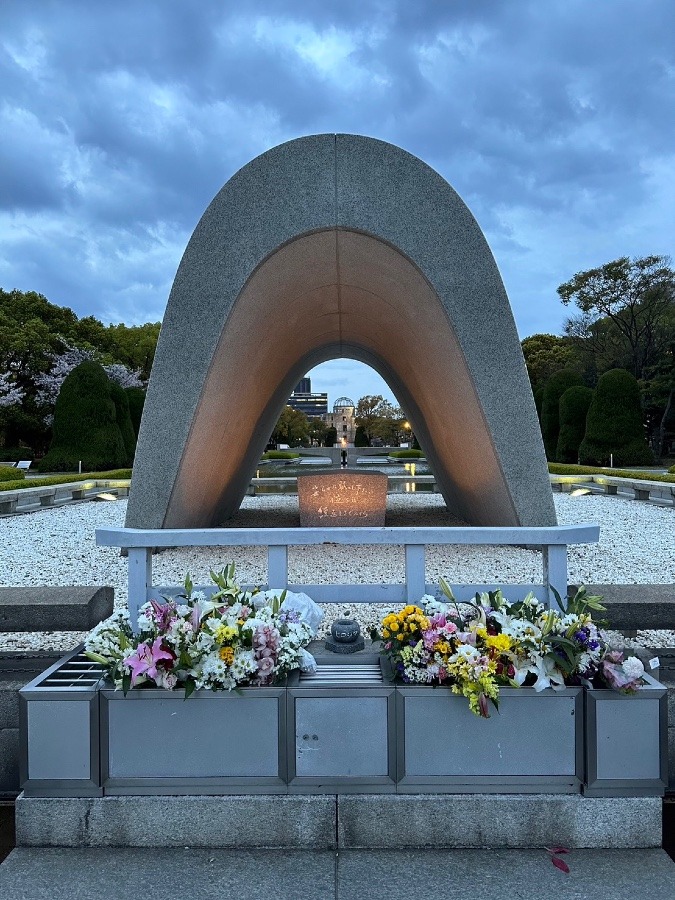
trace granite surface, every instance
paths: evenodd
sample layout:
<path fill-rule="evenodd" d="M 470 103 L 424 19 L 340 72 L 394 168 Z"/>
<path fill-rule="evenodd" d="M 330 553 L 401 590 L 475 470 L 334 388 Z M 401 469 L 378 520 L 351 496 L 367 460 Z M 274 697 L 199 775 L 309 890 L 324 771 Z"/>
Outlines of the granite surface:
<path fill-rule="evenodd" d="M 615 900 L 665 900 L 675 895 L 675 865 L 663 850 L 578 850 L 564 856 L 571 870 L 567 875 L 554 868 L 545 849 L 498 851 L 352 851 L 330 852 L 288 851 L 280 852 L 212 849 L 37 849 L 17 848 L 0 867 L 0 895 L 7 900 L 120 900 L 130 896 L 182 900 L 188 896 L 202 900 L 221 900 L 225 897 L 249 900 L 273 897 L 277 900 L 381 900 L 466 900 L 538 900 L 552 896 L 559 900 L 589 900 L 594 897 Z"/>
<path fill-rule="evenodd" d="M 553 525 L 555 516 L 536 413 L 513 318 L 499 272 L 480 228 L 455 191 L 431 168 L 396 146 L 362 136 L 323 134 L 291 141 L 260 155 L 231 178 L 209 206 L 191 238 L 174 281 L 158 345 L 139 436 L 127 520 L 131 527 L 204 527 L 225 519 L 238 508 L 272 428 L 296 380 L 320 361 L 344 356 L 370 363 L 390 383 L 424 446 L 446 503 L 475 525 Z"/>

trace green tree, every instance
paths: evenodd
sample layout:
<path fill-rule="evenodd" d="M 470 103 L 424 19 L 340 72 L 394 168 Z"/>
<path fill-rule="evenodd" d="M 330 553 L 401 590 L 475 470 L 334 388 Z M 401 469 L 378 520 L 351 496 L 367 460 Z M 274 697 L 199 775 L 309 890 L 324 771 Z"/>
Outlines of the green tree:
<path fill-rule="evenodd" d="M 582 377 L 577 373 L 567 368 L 554 374 L 546 383 L 543 395 L 541 414 L 541 429 L 547 458 L 550 462 L 556 460 L 557 447 L 560 427 L 559 414 L 559 401 L 564 392 L 569 388 L 582 383 Z"/>
<path fill-rule="evenodd" d="M 126 451 L 116 416 L 116 408 L 111 396 L 111 384 L 103 368 L 97 362 L 85 361 L 75 368 L 64 381 L 55 405 L 52 443 L 47 454 L 38 465 L 39 471 L 76 471 L 81 460 L 84 470 L 99 471 L 123 467 L 126 459 Z"/>
<path fill-rule="evenodd" d="M 668 321 L 675 301 L 675 272 L 669 267 L 669 258 L 661 256 L 649 256 L 632 260 L 624 257 L 593 269 L 577 273 L 567 282 L 558 287 L 557 291 L 564 305 L 574 303 L 581 313 L 578 317 L 569 319 L 565 327 L 566 333 L 589 347 L 596 356 L 609 355 L 615 358 L 625 356 L 625 367 L 638 379 L 643 378 L 648 367 L 655 365 L 669 337 Z"/>
<path fill-rule="evenodd" d="M 125 460 L 124 465 L 128 466 L 132 465 L 134 459 L 136 444 L 136 436 L 130 414 L 129 400 L 126 391 L 116 383 L 111 381 L 110 386 L 111 398 L 115 406 L 116 414 L 116 419 L 122 438 L 125 450 Z"/>
<path fill-rule="evenodd" d="M 328 427 L 326 431 L 324 442 L 326 447 L 332 447 L 336 445 L 337 439 L 337 429 L 334 427 Z"/>
<path fill-rule="evenodd" d="M 559 434 L 555 459 L 562 463 L 577 463 L 579 456 L 579 448 L 585 434 L 587 413 L 593 397 L 593 390 L 583 385 L 577 385 L 567 389 L 561 396 L 559 403 Z"/>
<path fill-rule="evenodd" d="M 309 440 L 310 428 L 308 418 L 302 411 L 286 405 L 283 410 L 277 423 L 272 433 L 272 435 L 276 443 L 286 443 L 291 447 L 300 445 L 304 442 Z"/>
<path fill-rule="evenodd" d="M 622 369 L 616 369 L 601 375 L 587 414 L 585 435 L 579 449 L 579 456 L 582 464 L 597 465 L 609 465 L 611 455 L 615 466 L 648 465 L 653 462 L 653 456 L 646 442 L 641 407 L 639 386 L 636 379 L 628 372 Z"/>
<path fill-rule="evenodd" d="M 375 438 L 381 439 L 385 444 L 394 444 L 404 416 L 400 408 L 394 406 L 380 395 L 366 395 L 357 402 L 355 416 L 357 427 L 362 427 L 369 443 Z"/>
<path fill-rule="evenodd" d="M 325 422 L 320 417 L 310 417 L 308 420 L 309 432 L 309 436 L 311 443 L 320 446 L 324 444 L 327 428 Z"/>
<path fill-rule="evenodd" d="M 573 346 L 568 338 L 547 334 L 535 334 L 524 339 L 521 343 L 524 358 L 533 391 L 542 385 L 556 373 L 563 369 L 571 369 L 576 370 L 580 364 Z"/>

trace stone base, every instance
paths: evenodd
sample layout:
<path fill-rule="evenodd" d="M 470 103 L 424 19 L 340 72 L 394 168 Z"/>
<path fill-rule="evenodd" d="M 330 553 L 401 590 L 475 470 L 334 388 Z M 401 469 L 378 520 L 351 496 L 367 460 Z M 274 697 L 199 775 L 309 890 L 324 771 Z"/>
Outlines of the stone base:
<path fill-rule="evenodd" d="M 343 655 L 350 654 L 361 651 L 365 649 L 365 642 L 363 637 L 359 637 L 354 641 L 347 643 L 338 642 L 329 637 L 325 642 L 325 649 L 330 652 Z"/>
<path fill-rule="evenodd" d="M 571 848 L 652 848 L 662 846 L 662 802 L 660 798 L 587 798 L 580 795 L 336 795 L 180 796 L 134 796 L 91 798 L 25 798 L 22 793 L 16 803 L 16 839 L 18 847 L 161 847 L 409 850 L 413 848 L 538 848 L 555 845 Z"/>

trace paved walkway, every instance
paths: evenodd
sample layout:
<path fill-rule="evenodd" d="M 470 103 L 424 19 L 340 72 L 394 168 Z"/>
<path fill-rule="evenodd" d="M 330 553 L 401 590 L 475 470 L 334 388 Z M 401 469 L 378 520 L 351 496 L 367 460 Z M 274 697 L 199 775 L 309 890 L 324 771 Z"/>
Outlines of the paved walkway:
<path fill-rule="evenodd" d="M 567 875 L 555 869 L 545 850 L 369 851 L 314 852 L 302 851 L 253 851 L 138 849 L 36 849 L 18 848 L 0 866 L 0 897 L 4 900 L 125 900 L 150 897 L 160 900 L 324 900 L 511 900 L 667 900 L 675 896 L 675 865 L 663 850 L 575 850 L 566 856 L 571 871 Z"/>

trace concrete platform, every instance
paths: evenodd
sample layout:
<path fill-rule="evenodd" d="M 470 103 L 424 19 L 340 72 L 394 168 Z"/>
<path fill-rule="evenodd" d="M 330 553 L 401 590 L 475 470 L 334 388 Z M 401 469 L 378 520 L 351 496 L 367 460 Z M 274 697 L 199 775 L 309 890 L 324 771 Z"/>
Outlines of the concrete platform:
<path fill-rule="evenodd" d="M 26 798 L 22 793 L 16 802 L 16 842 L 18 847 L 195 847 L 265 849 L 382 849 L 404 851 L 414 848 L 526 848 L 561 845 L 572 848 L 659 848 L 662 843 L 662 798 L 586 798 L 580 795 L 505 795 L 501 794 L 385 795 L 111 796 L 100 798 Z"/>
<path fill-rule="evenodd" d="M 183 900 L 188 897 L 210 900 L 235 897 L 239 900 L 260 900 L 271 896 L 278 900 L 432 900 L 436 898 L 488 900 L 537 900 L 548 897 L 564 900 L 607 898 L 614 900 L 664 900 L 675 896 L 675 865 L 663 850 L 576 850 L 565 857 L 571 871 L 568 875 L 555 869 L 546 850 L 458 851 L 346 851 L 336 852 L 181 849 L 28 849 L 15 849 L 0 867 L 0 896 L 5 900 L 120 900 L 132 897 L 160 897 L 164 900 Z"/>
<path fill-rule="evenodd" d="M 33 586 L 29 587 L 0 587 L 0 632 L 88 631 L 113 612 L 114 592 L 113 587 L 63 586 Z"/>
<path fill-rule="evenodd" d="M 640 629 L 675 629 L 675 584 L 638 584 L 634 585 L 612 584 L 585 585 L 589 594 L 602 596 L 608 611 L 602 615 L 608 620 L 610 629 L 625 631 L 634 631 Z"/>

